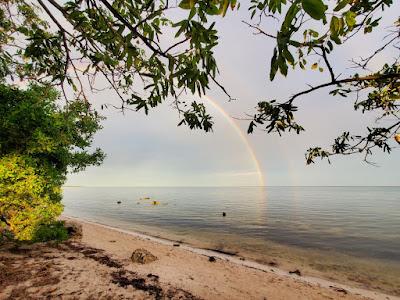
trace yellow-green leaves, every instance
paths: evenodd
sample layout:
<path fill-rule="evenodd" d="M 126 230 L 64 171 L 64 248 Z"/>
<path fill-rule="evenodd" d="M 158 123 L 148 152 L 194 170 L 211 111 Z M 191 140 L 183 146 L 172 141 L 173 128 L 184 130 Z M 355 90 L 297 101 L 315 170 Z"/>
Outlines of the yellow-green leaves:
<path fill-rule="evenodd" d="M 341 41 L 339 37 L 342 34 L 344 25 L 343 20 L 342 18 L 339 18 L 335 16 L 333 16 L 331 20 L 330 27 L 330 36 L 333 41 L 337 44 L 341 44 Z"/>
<path fill-rule="evenodd" d="M 324 4 L 325 3 L 321 0 L 303 0 L 301 1 L 304 11 L 314 19 L 318 20 L 325 19 L 325 11 L 327 10 L 328 6 Z"/>
<path fill-rule="evenodd" d="M 351 2 L 351 0 L 343 0 L 339 1 L 337 5 L 334 9 L 335 12 L 339 11 L 345 7 L 345 6 Z"/>
<path fill-rule="evenodd" d="M 183 0 L 179 3 L 179 7 L 183 9 L 191 9 L 193 8 L 195 4 L 195 0 Z"/>
<path fill-rule="evenodd" d="M 40 171 L 36 171 L 34 167 L 29 163 L 29 157 L 17 155 L 10 155 L 0 158 L 0 213 L 7 222 L 7 224 L 0 222 L 0 227 L 7 227 L 13 234 L 16 239 L 21 240 L 33 240 L 38 227 L 43 224 L 48 224 L 61 214 L 63 207 L 59 201 L 54 201 L 61 196 L 61 190 L 56 187 L 51 187 L 48 180 L 44 177 L 39 175 Z"/>
<path fill-rule="evenodd" d="M 344 17 L 349 30 L 351 30 L 354 26 L 356 23 L 356 13 L 350 10 L 345 13 L 344 12 Z"/>
<path fill-rule="evenodd" d="M 76 101 L 63 108 L 57 107 L 58 94 L 53 87 L 33 85 L 23 90 L 0 83 L 0 157 L 0 213 L 1 219 L 0 226 L 12 232 L 15 238 L 19 240 L 33 240 L 38 227 L 51 223 L 62 213 L 61 194 L 61 186 L 64 182 L 68 171 L 79 171 L 90 165 L 98 165 L 104 157 L 103 153 L 98 149 L 92 152 L 86 150 L 91 144 L 93 135 L 100 127 L 99 123 L 101 119 L 96 112 L 91 111 L 87 102 Z"/>
<path fill-rule="evenodd" d="M 230 1 L 229 0 L 225 0 L 221 2 L 220 7 L 220 14 L 223 16 L 225 16 L 229 5 L 230 3 Z"/>
<path fill-rule="evenodd" d="M 198 0 L 183 0 L 179 3 L 179 7 L 183 9 L 191 10 L 189 20 L 195 15 L 195 10 L 196 6 L 199 6 L 201 12 L 205 12 L 209 15 L 216 15 L 216 14 L 220 15 L 225 16 L 229 7 L 233 10 L 235 9 L 238 0 L 216 0 L 212 1 Z"/>

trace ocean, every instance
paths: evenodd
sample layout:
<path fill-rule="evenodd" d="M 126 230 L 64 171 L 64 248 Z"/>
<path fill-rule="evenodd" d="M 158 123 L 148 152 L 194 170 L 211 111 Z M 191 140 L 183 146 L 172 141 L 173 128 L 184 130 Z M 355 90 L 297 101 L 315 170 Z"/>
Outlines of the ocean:
<path fill-rule="evenodd" d="M 116 227 L 189 243 L 197 247 L 215 249 L 243 256 L 261 262 L 279 264 L 284 268 L 299 266 L 309 271 L 311 275 L 320 275 L 339 280 L 345 276 L 345 282 L 349 281 L 365 287 L 374 282 L 377 287 L 396 294 L 396 287 L 400 285 L 400 187 L 64 187 L 64 195 L 65 215 L 101 223 Z"/>

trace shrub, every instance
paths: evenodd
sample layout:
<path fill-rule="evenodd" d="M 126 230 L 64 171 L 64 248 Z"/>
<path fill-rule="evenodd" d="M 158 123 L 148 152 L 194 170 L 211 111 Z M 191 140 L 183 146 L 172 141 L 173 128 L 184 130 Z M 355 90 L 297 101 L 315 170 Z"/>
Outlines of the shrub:
<path fill-rule="evenodd" d="M 98 124 L 102 118 L 94 111 L 90 109 L 90 105 L 84 101 L 76 100 L 63 107 L 57 106 L 58 94 L 54 88 L 47 86 L 32 85 L 26 89 L 22 89 L 0 83 L 0 232 L 10 231 L 16 240 L 43 240 L 55 238 L 60 239 L 65 237 L 64 232 L 58 223 L 53 223 L 63 211 L 61 187 L 65 180 L 68 172 L 77 172 L 90 165 L 99 165 L 105 156 L 99 148 L 91 152 L 86 149 L 91 146 L 93 135 L 102 127 Z"/>
<path fill-rule="evenodd" d="M 57 217 L 62 213 L 63 205 L 57 200 L 61 197 L 60 187 L 54 186 L 49 188 L 45 178 L 35 173 L 35 169 L 27 163 L 27 159 L 22 156 L 15 155 L 11 155 L 0 158 L 0 213 L 1 217 L 0 226 L 4 229 L 8 228 L 13 233 L 15 238 L 19 240 L 32 240 L 36 231 L 38 226 L 51 223 Z"/>
<path fill-rule="evenodd" d="M 34 236 L 32 240 L 36 242 L 58 241 L 62 241 L 66 240 L 69 237 L 67 229 L 64 226 L 64 222 L 60 221 L 57 221 L 52 223 L 38 226 L 38 227 L 35 232 Z"/>

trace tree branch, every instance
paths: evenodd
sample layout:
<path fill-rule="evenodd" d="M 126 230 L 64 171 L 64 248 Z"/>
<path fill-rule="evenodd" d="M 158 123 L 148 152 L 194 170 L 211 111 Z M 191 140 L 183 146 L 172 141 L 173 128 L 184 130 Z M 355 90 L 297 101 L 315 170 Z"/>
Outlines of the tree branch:
<path fill-rule="evenodd" d="M 168 58 L 168 57 L 165 53 L 160 50 L 155 48 L 148 39 L 138 32 L 136 28 L 125 19 L 107 0 L 100 0 L 114 16 L 115 17 L 123 23 L 131 32 L 142 40 L 148 48 L 149 48 L 155 53 L 166 58 Z"/>
<path fill-rule="evenodd" d="M 348 78 L 340 80 L 336 80 L 315 86 L 294 95 L 287 101 L 287 103 L 291 103 L 298 97 L 312 92 L 319 89 L 334 85 L 339 85 L 344 83 L 359 82 L 376 80 L 381 79 L 396 79 L 394 78 L 400 79 L 400 73 L 393 73 L 389 74 L 379 74 L 371 75 L 363 77 L 356 77 Z"/>
<path fill-rule="evenodd" d="M 64 77 L 62 81 L 64 81 L 64 80 L 67 75 L 69 64 L 71 60 L 70 57 L 70 52 L 67 41 L 66 32 L 67 32 L 61 25 L 50 11 L 46 5 L 44 4 L 42 0 L 38 0 L 38 1 L 40 5 L 45 11 L 47 14 L 57 26 L 59 29 L 62 35 L 64 47 L 66 52 L 66 61 L 64 71 Z"/>
<path fill-rule="evenodd" d="M 333 69 L 328 59 L 325 47 L 323 46 L 318 47 L 320 48 L 322 52 L 322 56 L 327 67 L 329 71 L 331 78 L 331 79 L 333 83 L 336 79 Z"/>

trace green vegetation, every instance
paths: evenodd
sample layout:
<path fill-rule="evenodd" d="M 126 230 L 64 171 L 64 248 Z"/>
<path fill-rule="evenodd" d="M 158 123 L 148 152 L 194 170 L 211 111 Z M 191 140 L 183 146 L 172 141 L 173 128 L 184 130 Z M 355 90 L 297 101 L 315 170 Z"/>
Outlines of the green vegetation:
<path fill-rule="evenodd" d="M 67 240 L 69 236 L 67 230 L 64 226 L 64 222 L 60 221 L 56 221 L 49 224 L 45 224 L 38 226 L 35 232 L 34 239 L 35 242 L 58 241 L 62 241 Z"/>
<path fill-rule="evenodd" d="M 61 202 L 61 185 L 65 182 L 67 171 L 79 171 L 90 165 L 98 165 L 104 157 L 103 153 L 98 149 L 90 153 L 86 148 L 90 146 L 93 135 L 100 127 L 99 123 L 101 119 L 96 112 L 90 111 L 88 104 L 80 101 L 76 101 L 62 108 L 55 105 L 59 95 L 54 89 L 48 86 L 33 85 L 25 90 L 3 84 L 0 87 L 0 229 L 10 231 L 17 240 L 43 240 L 46 236 L 50 236 L 44 226 L 55 226 L 54 236 L 61 235 L 61 231 L 54 221 L 61 213 L 63 209 Z"/>
<path fill-rule="evenodd" d="M 297 0 L 293 1 L 279 0 L 253 0 L 250 9 L 252 18 L 258 16 L 258 22 L 254 24 L 245 23 L 258 33 L 269 39 L 274 39 L 276 43 L 271 60 L 270 81 L 274 80 L 278 72 L 286 76 L 290 69 L 300 68 L 304 70 L 318 71 L 327 74 L 320 84 L 312 86 L 289 97 L 286 101 L 269 100 L 260 102 L 248 129 L 250 134 L 257 125 L 268 132 L 275 132 L 279 134 L 286 131 L 294 131 L 298 134 L 305 129 L 294 120 L 297 109 L 295 102 L 306 95 L 321 89 L 331 88 L 329 94 L 343 98 L 354 97 L 354 109 L 366 113 L 373 112 L 380 122 L 367 127 L 366 134 L 352 134 L 346 131 L 336 138 L 330 149 L 325 150 L 320 147 L 309 148 L 306 155 L 307 164 L 313 163 L 316 158 L 324 159 L 334 155 L 364 154 L 364 160 L 369 163 L 368 158 L 374 148 L 390 153 L 394 141 L 399 136 L 400 124 L 400 65 L 397 57 L 384 62 L 378 69 L 372 68 L 371 63 L 377 55 L 388 48 L 399 49 L 400 31 L 400 17 L 391 21 L 391 28 L 381 28 L 383 11 L 393 7 L 393 0 L 362 0 L 358 1 L 342 0 L 333 1 L 313 0 Z M 338 70 L 331 58 L 333 52 L 356 36 L 362 35 L 368 45 L 368 34 L 378 28 L 384 32 L 385 38 L 381 45 L 371 45 L 371 56 L 361 58 L 349 58 L 352 62 L 350 76 L 348 70 Z M 276 34 L 271 34 L 259 27 L 262 19 L 281 16 L 285 16 L 279 20 L 280 27 Z"/>
<path fill-rule="evenodd" d="M 16 155 L 4 156 L 0 161 L 0 214 L 2 215 L 0 226 L 11 231 L 17 240 L 31 240 L 35 239 L 35 232 L 39 226 L 53 222 L 56 217 L 62 213 L 62 205 L 58 202 L 61 197 L 61 192 L 59 187 L 49 186 L 43 176 L 38 175 L 31 163 L 27 162 L 29 158 Z"/>
<path fill-rule="evenodd" d="M 317 158 L 328 158 L 332 155 L 365 153 L 365 161 L 375 147 L 389 153 L 395 140 L 400 140 L 399 96 L 400 67 L 396 56 L 370 72 L 370 66 L 377 54 L 391 47 L 398 49 L 400 26 L 399 18 L 389 21 L 394 25 L 385 29 L 381 25 L 384 10 L 393 9 L 393 0 L 293 0 L 252 0 L 248 3 L 235 0 L 183 0 L 178 2 L 146 0 L 133 1 L 127 0 L 76 0 L 72 1 L 38 0 L 36 5 L 24 0 L 5 0 L 0 3 L 0 73 L 10 79 L 16 77 L 51 83 L 59 86 L 66 92 L 66 86 L 72 86 L 75 92 L 74 97 L 88 99 L 84 92 L 84 85 L 95 91 L 105 86 L 96 86 L 94 78 L 99 77 L 105 79 L 121 101 L 120 109 L 131 108 L 149 113 L 150 109 L 171 98 L 181 118 L 179 125 L 186 124 L 192 129 L 212 130 L 213 122 L 203 103 L 190 99 L 191 95 L 201 96 L 206 93 L 212 84 L 222 89 L 230 100 L 229 90 L 218 81 L 218 69 L 214 51 L 218 44 L 218 19 L 246 4 L 249 14 L 248 20 L 240 20 L 261 37 L 275 40 L 275 47 L 271 50 L 269 79 L 274 81 L 279 73 L 285 77 L 291 69 L 299 68 L 313 72 L 323 72 L 327 76 L 321 76 L 321 82 L 285 99 L 266 99 L 259 102 L 254 113 L 249 118 L 249 134 L 257 127 L 268 133 L 293 131 L 299 134 L 305 129 L 296 121 L 297 101 L 315 91 L 326 88 L 333 96 L 354 98 L 354 109 L 364 113 L 373 112 L 381 122 L 368 127 L 366 133 L 352 134 L 345 132 L 336 139 L 330 149 L 325 150 L 320 147 L 309 148 L 306 157 L 309 164 Z M 368 46 L 369 33 L 378 28 L 384 33 L 385 38 L 380 45 L 371 45 L 371 56 L 351 60 L 353 69 L 340 69 L 331 59 L 331 54 L 356 36 L 364 38 Z M 46 15 L 49 22 L 45 22 L 42 14 Z M 174 15 L 173 10 L 181 11 Z"/>

